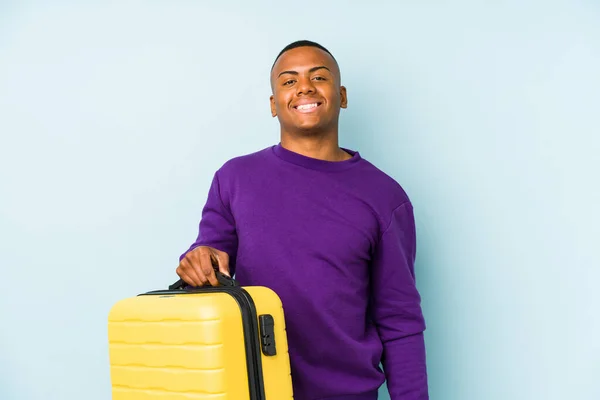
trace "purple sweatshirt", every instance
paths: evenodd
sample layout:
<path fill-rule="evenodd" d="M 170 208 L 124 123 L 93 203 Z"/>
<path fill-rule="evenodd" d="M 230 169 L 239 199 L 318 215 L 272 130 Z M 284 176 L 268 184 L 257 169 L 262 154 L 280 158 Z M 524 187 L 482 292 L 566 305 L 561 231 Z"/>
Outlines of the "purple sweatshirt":
<path fill-rule="evenodd" d="M 243 285 L 262 285 L 273 289 L 281 298 L 285 314 L 295 400 L 375 400 L 380 387 L 386 378 L 391 400 L 428 400 L 426 360 L 423 332 L 425 324 L 415 283 L 414 264 L 416 249 L 413 209 L 408 197 L 400 185 L 354 151 L 345 150 L 353 156 L 349 160 L 337 162 L 314 159 L 289 151 L 279 144 L 254 153 L 229 160 L 215 174 L 201 218 L 198 237 L 188 251 L 200 245 L 210 246 L 230 254 L 230 272 Z"/>

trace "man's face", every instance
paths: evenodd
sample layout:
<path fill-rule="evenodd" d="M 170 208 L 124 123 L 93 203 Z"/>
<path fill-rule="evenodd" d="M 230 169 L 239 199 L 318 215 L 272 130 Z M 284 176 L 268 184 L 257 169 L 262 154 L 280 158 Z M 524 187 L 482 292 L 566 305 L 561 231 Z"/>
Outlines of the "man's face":
<path fill-rule="evenodd" d="M 337 127 L 340 109 L 347 107 L 346 89 L 340 83 L 340 74 L 337 65 L 331 56 L 326 52 L 314 47 L 300 47 L 288 51 L 281 55 L 274 66 L 271 76 L 273 94 L 270 99 L 272 116 L 277 116 L 284 131 L 321 131 Z"/>

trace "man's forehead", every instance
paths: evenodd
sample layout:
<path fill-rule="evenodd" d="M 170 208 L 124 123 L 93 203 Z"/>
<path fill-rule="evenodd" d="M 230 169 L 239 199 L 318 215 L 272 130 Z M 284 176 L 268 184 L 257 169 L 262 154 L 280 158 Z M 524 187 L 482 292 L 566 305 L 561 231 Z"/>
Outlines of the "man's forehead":
<path fill-rule="evenodd" d="M 313 67 L 322 65 L 328 67 L 333 73 L 337 73 L 337 64 L 328 53 L 316 47 L 305 46 L 289 50 L 282 54 L 275 64 L 273 70 L 275 77 L 279 72 L 277 71 L 292 69 L 309 69 Z"/>

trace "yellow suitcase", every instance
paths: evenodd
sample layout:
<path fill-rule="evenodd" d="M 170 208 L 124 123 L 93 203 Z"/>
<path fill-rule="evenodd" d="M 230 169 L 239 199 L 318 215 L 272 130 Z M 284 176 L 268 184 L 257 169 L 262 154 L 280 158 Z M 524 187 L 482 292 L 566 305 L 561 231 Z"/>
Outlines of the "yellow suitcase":
<path fill-rule="evenodd" d="M 286 400 L 293 399 L 291 374 L 282 302 L 273 290 L 260 286 L 241 287 L 235 280 L 217 272 L 220 285 L 215 287 L 187 288 L 181 280 L 170 286 L 168 290 L 155 290 L 119 301 L 111 308 L 108 319 L 109 358 L 113 400 Z"/>

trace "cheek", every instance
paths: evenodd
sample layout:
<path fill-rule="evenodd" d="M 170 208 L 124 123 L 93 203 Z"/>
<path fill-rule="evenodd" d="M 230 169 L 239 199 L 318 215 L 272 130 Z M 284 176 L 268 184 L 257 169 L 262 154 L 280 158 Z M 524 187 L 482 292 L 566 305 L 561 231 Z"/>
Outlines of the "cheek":
<path fill-rule="evenodd" d="M 278 110 L 284 110 L 288 108 L 289 101 L 287 97 L 285 96 L 279 96 L 279 97 L 275 99 L 275 103 Z"/>
<path fill-rule="evenodd" d="M 332 105 L 336 106 L 340 104 L 341 103 L 340 94 L 340 93 L 336 91 L 336 88 L 327 86 L 322 89 L 322 95 L 327 99 L 330 104 L 330 106 Z"/>

